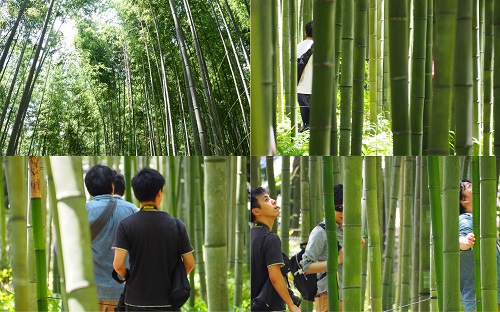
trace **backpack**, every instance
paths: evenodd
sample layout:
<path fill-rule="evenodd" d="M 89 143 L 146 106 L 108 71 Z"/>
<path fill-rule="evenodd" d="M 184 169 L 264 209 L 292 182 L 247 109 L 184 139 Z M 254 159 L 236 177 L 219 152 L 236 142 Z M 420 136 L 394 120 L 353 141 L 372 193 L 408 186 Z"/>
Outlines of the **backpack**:
<path fill-rule="evenodd" d="M 302 74 L 313 52 L 313 48 L 314 42 L 309 49 L 297 59 L 297 84 L 298 84 L 302 76 Z"/>
<path fill-rule="evenodd" d="M 308 242 L 300 243 L 301 250 L 290 258 L 290 268 L 292 273 L 294 277 L 294 284 L 304 299 L 309 301 L 313 301 L 317 293 L 317 281 L 322 279 L 326 276 L 326 272 L 322 274 L 318 280 L 317 274 L 310 274 L 306 275 L 303 270 L 302 266 L 300 264 Z M 322 222 L 318 225 L 326 231 L 326 225 Z"/>

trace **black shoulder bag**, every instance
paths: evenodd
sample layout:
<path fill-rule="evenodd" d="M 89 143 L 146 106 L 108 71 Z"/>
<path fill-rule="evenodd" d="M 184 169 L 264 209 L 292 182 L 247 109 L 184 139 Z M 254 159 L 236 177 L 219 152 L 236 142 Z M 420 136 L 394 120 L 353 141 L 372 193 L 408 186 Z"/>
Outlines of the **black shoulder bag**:
<path fill-rule="evenodd" d="M 105 210 L 104 211 L 90 226 L 91 237 L 91 241 L 93 241 L 103 229 L 116 207 L 117 202 L 115 198 L 112 198 L 109 202 Z"/>
<path fill-rule="evenodd" d="M 177 226 L 178 236 L 178 245 L 179 253 L 177 257 L 177 261 L 172 274 L 171 283 L 171 304 L 173 307 L 180 308 L 188 299 L 190 295 L 191 288 L 187 276 L 184 264 L 182 260 L 181 249 L 181 231 L 180 222 L 177 218 L 175 220 Z"/>

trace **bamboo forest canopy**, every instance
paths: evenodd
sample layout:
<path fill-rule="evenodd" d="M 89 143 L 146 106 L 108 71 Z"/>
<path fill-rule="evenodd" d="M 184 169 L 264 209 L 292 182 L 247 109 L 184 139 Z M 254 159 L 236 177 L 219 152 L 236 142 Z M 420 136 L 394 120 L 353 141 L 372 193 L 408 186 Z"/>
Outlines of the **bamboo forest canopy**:
<path fill-rule="evenodd" d="M 244 155 L 249 153 L 249 8 L 245 2 L 232 0 L 205 1 L 201 0 L 138 1 L 120 0 L 89 1 L 67 0 L 61 1 L 16 0 L 5 2 L 0 9 L 0 101 L 3 105 L 0 114 L 0 153 L 10 155 L 18 154 L 41 155 L 145 155 Z"/>

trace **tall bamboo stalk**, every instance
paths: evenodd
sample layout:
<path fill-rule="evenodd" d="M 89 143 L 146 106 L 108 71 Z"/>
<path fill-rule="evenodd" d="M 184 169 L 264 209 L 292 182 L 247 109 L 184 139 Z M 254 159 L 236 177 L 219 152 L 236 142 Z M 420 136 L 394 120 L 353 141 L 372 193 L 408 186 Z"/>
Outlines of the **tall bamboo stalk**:
<path fill-rule="evenodd" d="M 408 100 L 408 49 L 407 26 L 407 1 L 389 0 L 388 16 L 389 48 L 390 91 L 393 140 L 393 155 L 410 155 L 411 151 L 411 143 Z"/>
<path fill-rule="evenodd" d="M 344 188 L 344 204 L 347 208 L 343 214 L 343 246 L 345 246 L 343 257 L 344 262 L 343 275 L 343 311 L 362 311 L 361 290 L 361 245 L 360 240 L 362 236 L 361 227 L 361 211 L 362 179 L 362 157 L 346 157 L 344 160 L 344 171 L 351 173 L 345 175 L 343 180 Z"/>
<path fill-rule="evenodd" d="M 473 219 L 473 233 L 480 233 L 480 213 L 481 209 L 480 200 L 480 171 L 479 156 L 472 157 L 471 166 L 472 195 Z M 474 246 L 475 271 L 476 285 L 476 311 L 481 312 L 482 310 L 481 278 L 480 256 L 481 246 L 481 240 L 476 238 Z"/>
<path fill-rule="evenodd" d="M 367 214 L 367 222 L 369 239 L 368 242 L 369 255 L 370 277 L 370 303 L 373 311 L 382 311 L 382 274 L 381 270 L 382 266 L 381 259 L 381 246 L 377 197 L 377 178 L 376 163 L 377 159 L 373 157 L 365 157 L 364 175 L 366 180 L 365 185 L 365 190 Z"/>
<path fill-rule="evenodd" d="M 433 0 L 428 0 L 427 13 L 427 26 L 426 43 L 426 47 L 425 78 L 425 97 L 424 101 L 423 122 L 423 132 L 422 151 L 422 155 L 430 155 L 429 148 L 430 124 L 431 120 L 432 102 L 433 92 L 432 94 L 433 84 L 433 64 L 434 64 L 432 56 L 433 54 L 433 15 L 434 9 Z"/>
<path fill-rule="evenodd" d="M 368 0 L 357 0 L 355 4 L 354 41 L 353 75 L 352 116 L 351 155 L 355 155 L 360 156 L 362 149 L 363 125 L 364 107 L 364 94 L 365 68 L 366 48 L 367 24 Z"/>
<path fill-rule="evenodd" d="M 336 235 L 337 235 L 335 219 L 334 202 L 334 192 L 333 169 L 333 160 L 331 156 L 322 156 L 323 169 L 322 172 L 323 192 L 325 216 L 328 255 L 327 258 L 330 259 L 327 263 L 328 293 L 331 294 L 336 294 L 339 292 L 337 282 L 338 260 L 337 242 Z M 328 298 L 328 311 L 335 311 L 339 310 L 339 303 L 338 296 L 334 295 L 330 295 Z"/>
<path fill-rule="evenodd" d="M 395 249 L 388 246 L 394 246 L 395 242 L 395 220 L 399 189 L 399 184 L 401 172 L 401 157 L 392 157 L 392 167 L 391 172 L 392 176 L 390 180 L 390 195 L 389 210 L 387 214 L 386 229 L 385 233 L 386 239 L 385 239 L 387 248 L 385 250 L 383 261 L 383 272 L 382 280 L 383 284 L 382 288 L 383 300 L 383 310 L 391 309 L 393 305 L 390 297 L 391 287 L 393 284 L 392 279 L 392 275 L 394 263 L 394 255 Z"/>
<path fill-rule="evenodd" d="M 27 200 L 27 186 L 24 178 L 27 171 L 26 164 L 26 158 L 18 156 L 5 158 L 5 162 L 7 186 L 9 197 L 11 220 L 11 228 L 10 232 L 13 282 L 15 294 L 15 309 L 21 311 L 29 311 L 29 299 L 31 295 L 28 288 L 28 272 L 26 252 L 27 242 L 26 220 Z"/>
<path fill-rule="evenodd" d="M 65 278 L 65 285 L 67 296 L 69 310 L 97 310 L 97 302 L 90 243 L 90 235 L 85 206 L 85 194 L 82 177 L 83 173 L 81 162 L 81 157 L 57 157 L 51 156 L 50 160 L 52 168 L 52 173 L 58 202 L 57 209 L 59 223 L 55 229 L 60 231 L 60 238 L 58 241 L 58 249 L 63 251 L 63 257 L 61 265 L 64 266 Z"/>
<path fill-rule="evenodd" d="M 457 35 L 455 51 L 454 82 L 454 91 L 455 95 L 453 99 L 455 108 L 456 134 L 455 144 L 457 155 L 472 155 L 472 118 L 473 114 L 472 109 L 473 92 L 472 57 L 472 1 L 460 1 L 458 5 L 457 26 L 456 35 Z"/>
<path fill-rule="evenodd" d="M 47 290 L 47 277 L 46 264 L 45 241 L 43 213 L 41 199 L 41 184 L 40 173 L 41 161 L 40 157 L 33 157 L 29 157 L 30 182 L 31 206 L 33 230 L 34 245 L 36 261 L 37 291 L 37 303 L 39 311 L 48 311 Z"/>
<path fill-rule="evenodd" d="M 480 166 L 480 196 L 481 206 L 480 217 L 481 265 L 482 305 L 483 311 L 497 311 L 497 291 L 498 287 L 497 280 L 497 244 L 496 214 L 497 182 L 495 157 L 481 157 L 479 162 Z"/>
<path fill-rule="evenodd" d="M 227 258 L 226 226 L 227 222 L 227 216 L 226 209 L 220 209 L 220 207 L 226 207 L 227 192 L 226 173 L 226 157 L 204 157 L 205 171 L 204 191 L 206 207 L 205 232 L 205 245 L 204 245 L 206 260 L 208 309 L 212 311 L 225 311 L 229 310 L 228 301 L 227 276 L 227 261 L 220 261 Z"/>
<path fill-rule="evenodd" d="M 247 197 L 246 184 L 246 156 L 241 156 L 237 158 L 237 170 L 236 195 L 237 199 L 236 220 L 236 243 L 235 264 L 236 262 L 235 271 L 235 293 L 233 302 L 233 306 L 240 307 L 242 302 L 242 294 L 244 270 L 243 264 L 244 262 L 244 252 L 245 246 L 244 242 L 245 226 L 248 214 L 246 212 Z"/>
<path fill-rule="evenodd" d="M 402 256 L 400 260 L 401 272 L 401 287 L 400 298 L 399 300 L 401 305 L 406 305 L 411 303 L 411 287 L 410 283 L 411 279 L 411 261 L 412 239 L 412 227 L 411 223 L 412 217 L 413 189 L 413 166 L 413 159 L 410 155 L 405 157 L 404 174 L 404 186 L 402 220 L 403 228 L 402 226 L 400 237 L 402 253 Z M 408 308 L 406 307 L 401 309 L 405 312 Z"/>
<path fill-rule="evenodd" d="M 434 44 L 434 49 L 435 73 L 433 87 L 432 115 L 430 129 L 429 146 L 429 155 L 449 155 L 449 148 L 450 112 L 452 95 L 453 91 L 452 86 L 454 71 L 454 66 L 455 50 L 449 48 L 455 46 L 456 21 L 458 1 L 448 0 L 436 2 L 435 12 L 436 24 Z"/>
<path fill-rule="evenodd" d="M 280 214 L 281 218 L 281 232 L 282 250 L 284 254 L 289 255 L 289 240 L 290 218 L 291 213 L 290 208 L 290 199 L 291 195 L 290 190 L 291 183 L 290 174 L 290 156 L 283 156 L 282 159 L 281 184 L 281 193 L 282 197 L 281 212 Z"/>
<path fill-rule="evenodd" d="M 341 43 L 342 73 L 340 80 L 341 103 L 340 104 L 341 115 L 340 124 L 340 151 L 339 155 L 345 156 L 349 155 L 350 149 L 351 125 L 351 119 L 353 71 L 353 55 L 354 21 L 354 0 L 343 0 L 342 5 L 342 26 Z"/>
<path fill-rule="evenodd" d="M 414 25 L 412 61 L 412 73 L 410 90 L 411 126 L 412 155 L 421 155 L 422 153 L 423 127 L 425 90 L 425 75 L 427 32 L 427 5 L 428 1 L 413 1 L 413 21 Z"/>
<path fill-rule="evenodd" d="M 273 116 L 272 107 L 273 100 L 272 95 L 273 91 L 272 86 L 272 56 L 274 53 L 274 44 L 272 38 L 272 1 L 264 0 L 252 0 L 251 5 L 251 71 L 251 116 L 255 116 L 251 120 L 251 155 L 272 155 L 271 140 L 271 134 L 272 114 Z M 293 73 L 293 63 L 292 65 L 292 75 Z"/>
<path fill-rule="evenodd" d="M 431 222 L 429 206 L 429 195 L 427 165 L 427 157 L 422 157 L 421 162 L 421 167 L 417 169 L 421 171 L 420 206 L 420 244 L 421 246 L 419 250 L 419 268 L 420 272 L 419 277 L 419 301 L 429 297 L 430 295 L 431 282 L 430 243 L 430 236 Z M 430 311 L 430 301 L 421 301 L 418 307 L 419 311 Z"/>
<path fill-rule="evenodd" d="M 443 248 L 443 229 L 441 225 L 443 224 L 443 218 L 441 200 L 441 190 L 439 166 L 439 160 L 437 156 L 428 156 L 428 177 L 429 181 L 428 185 L 429 189 L 430 209 L 431 213 L 431 225 L 433 248 L 433 256 L 434 260 L 436 284 L 438 296 L 438 306 L 440 311 L 443 311 L 444 294 L 443 291 L 443 258 L 442 254 Z"/>
<path fill-rule="evenodd" d="M 333 41 L 335 29 L 335 8 L 336 0 L 329 0 L 325 1 L 314 1 L 314 41 L 313 76 L 311 102 L 310 127 L 310 136 L 309 155 L 327 155 L 330 153 L 331 133 L 331 126 L 332 110 L 335 110 L 335 106 L 331 105 L 333 98 L 333 94 L 331 91 L 331 82 L 334 78 L 335 68 L 339 65 L 335 63 L 335 39 Z"/>
<path fill-rule="evenodd" d="M 296 113 L 297 93 L 297 85 L 293 79 L 297 76 L 297 53 L 296 49 L 297 41 L 297 0 L 282 0 L 284 1 L 288 1 L 289 5 L 289 14 L 290 46 L 290 76 L 292 80 L 290 84 L 290 100 L 288 101 L 289 105 L 288 111 L 290 115 L 290 121 L 291 125 L 292 137 L 296 138 L 298 134 L 296 125 L 297 121 Z M 252 138 L 254 133 L 252 129 Z"/>
<path fill-rule="evenodd" d="M 493 46 L 494 54 L 498 60 L 500 57 L 500 40 L 497 39 L 500 35 L 500 5 L 495 3 L 494 7 L 493 18 L 493 33 L 495 34 L 494 47 Z M 493 99 L 500 99 L 500 77 L 500 62 L 496 61 L 498 62 L 494 62 L 493 75 Z M 493 111 L 494 125 L 493 130 L 497 127 L 500 128 L 500 105 L 496 104 L 498 105 L 493 105 Z M 494 131 L 494 155 L 500 155 L 500 131 Z"/>
<path fill-rule="evenodd" d="M 484 34 L 484 39 L 483 74 L 483 107 L 482 115 L 483 119 L 483 144 L 482 155 L 491 155 L 491 135 L 492 131 L 491 122 L 491 114 L 493 101 L 492 96 L 492 88 L 493 80 L 492 82 L 493 50 L 493 25 L 492 21 L 493 15 L 493 0 L 484 0 L 483 2 L 484 10 L 484 24 L 483 28 Z"/>

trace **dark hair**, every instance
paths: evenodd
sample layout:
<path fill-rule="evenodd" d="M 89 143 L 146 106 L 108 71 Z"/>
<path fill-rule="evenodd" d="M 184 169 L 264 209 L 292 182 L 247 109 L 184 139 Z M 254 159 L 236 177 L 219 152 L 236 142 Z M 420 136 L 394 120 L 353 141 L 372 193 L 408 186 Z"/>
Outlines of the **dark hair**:
<path fill-rule="evenodd" d="M 257 187 L 259 188 L 252 189 L 250 193 L 251 203 L 250 217 L 250 221 L 253 222 L 255 221 L 255 216 L 252 211 L 253 208 L 261 208 L 259 203 L 258 202 L 257 196 L 263 195 L 268 193 L 266 189 L 262 187 Z"/>
<path fill-rule="evenodd" d="M 157 193 L 162 189 L 165 184 L 165 180 L 163 176 L 156 170 L 146 167 L 137 172 L 131 181 L 131 185 L 135 196 L 140 202 L 155 201 Z"/>
<path fill-rule="evenodd" d="M 470 187 L 472 187 L 471 182 L 471 181 L 466 179 L 462 179 L 460 182 L 459 205 L 460 210 L 460 214 L 462 214 L 466 212 L 466 207 L 462 205 L 460 201 L 465 199 L 465 196 L 464 191 Z"/>
<path fill-rule="evenodd" d="M 334 187 L 334 201 L 335 205 L 342 205 L 343 203 L 343 185 L 341 184 L 336 184 Z"/>
<path fill-rule="evenodd" d="M 115 177 L 114 190 L 114 194 L 118 195 L 123 196 L 125 192 L 125 182 L 123 174 L 119 173 L 115 171 L 116 176 Z"/>
<path fill-rule="evenodd" d="M 312 20 L 308 22 L 305 26 L 305 32 L 307 37 L 311 37 L 312 39 L 313 35 L 313 22 Z"/>
<path fill-rule="evenodd" d="M 112 185 L 115 181 L 115 174 L 113 170 L 108 167 L 104 165 L 99 164 L 92 167 L 87 173 L 85 177 L 85 184 L 88 191 L 91 196 L 96 196 L 106 194 L 112 194 L 113 190 Z"/>

